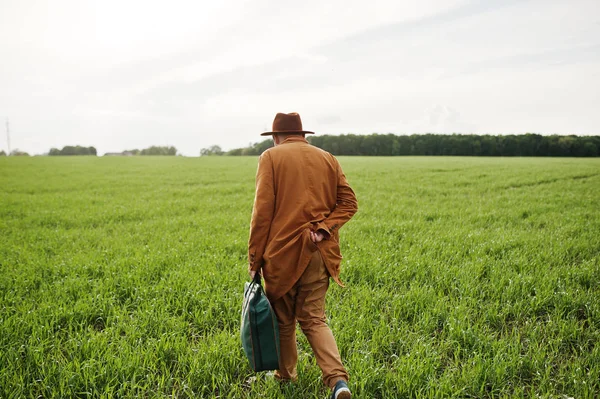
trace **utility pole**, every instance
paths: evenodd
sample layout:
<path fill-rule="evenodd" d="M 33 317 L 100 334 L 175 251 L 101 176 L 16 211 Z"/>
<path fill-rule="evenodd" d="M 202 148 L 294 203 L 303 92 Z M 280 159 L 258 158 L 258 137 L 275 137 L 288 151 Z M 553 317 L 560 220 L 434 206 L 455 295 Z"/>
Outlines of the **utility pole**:
<path fill-rule="evenodd" d="M 10 155 L 11 153 L 10 142 L 10 138 L 9 121 L 7 117 L 6 121 L 6 125 L 7 141 L 8 151 L 7 155 Z"/>

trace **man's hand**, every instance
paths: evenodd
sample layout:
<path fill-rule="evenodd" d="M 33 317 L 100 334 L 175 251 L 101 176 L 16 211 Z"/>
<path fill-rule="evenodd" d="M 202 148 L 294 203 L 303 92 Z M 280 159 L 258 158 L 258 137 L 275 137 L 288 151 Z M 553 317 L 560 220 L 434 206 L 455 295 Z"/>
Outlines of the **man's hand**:
<path fill-rule="evenodd" d="M 261 274 L 260 270 L 258 271 L 254 271 L 250 269 L 250 268 L 249 266 L 248 271 L 249 275 L 251 279 L 255 279 L 254 278 L 258 272 L 259 276 L 260 276 Z"/>
<path fill-rule="evenodd" d="M 317 243 L 321 242 L 324 238 L 324 234 L 319 231 L 316 232 L 310 231 L 310 236 L 313 243 Z"/>

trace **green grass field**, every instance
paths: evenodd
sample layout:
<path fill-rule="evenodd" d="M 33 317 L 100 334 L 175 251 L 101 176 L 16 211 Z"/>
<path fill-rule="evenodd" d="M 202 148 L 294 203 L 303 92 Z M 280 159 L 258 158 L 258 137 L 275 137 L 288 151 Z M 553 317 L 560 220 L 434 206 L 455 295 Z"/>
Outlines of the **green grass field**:
<path fill-rule="evenodd" d="M 344 288 L 330 287 L 326 311 L 351 378 L 350 384 L 356 398 L 536 397 L 551 398 L 591 398 L 600 396 L 600 159 L 503 158 L 437 158 L 427 157 L 339 158 L 359 200 L 359 213 L 341 231 Z M 327 394 L 307 341 L 300 335 L 299 383 L 282 388 L 265 373 L 253 374 L 243 354 L 239 337 L 239 319 L 246 272 L 246 249 L 257 159 L 241 157 L 167 158 L 1 157 L 0 164 L 0 398 L 120 397 L 325 398 Z"/>

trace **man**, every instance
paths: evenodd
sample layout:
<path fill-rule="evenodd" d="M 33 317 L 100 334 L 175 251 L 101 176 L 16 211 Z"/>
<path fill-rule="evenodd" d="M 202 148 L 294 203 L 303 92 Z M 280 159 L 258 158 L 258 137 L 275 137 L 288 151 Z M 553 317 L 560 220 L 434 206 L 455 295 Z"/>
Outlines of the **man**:
<path fill-rule="evenodd" d="M 342 287 L 339 277 L 341 259 L 338 230 L 357 212 L 357 200 L 345 177 L 337 160 L 333 155 L 309 144 L 304 135 L 314 133 L 303 130 L 300 116 L 296 113 L 284 114 L 279 112 L 274 119 L 272 131 L 260 134 L 273 136 L 275 147 L 266 151 L 260 156 L 256 178 L 256 189 L 249 240 L 249 272 L 252 278 L 256 272 L 262 272 L 265 283 L 265 289 L 279 322 L 280 342 L 280 356 L 279 367 L 274 376 L 281 381 L 297 381 L 297 362 L 296 325 L 298 321 L 311 346 L 317 362 L 322 371 L 324 383 L 332 389 L 332 399 L 346 399 L 352 397 L 347 385 L 348 374 L 342 364 L 336 342 L 325 318 L 325 297 L 329 284 L 329 276 Z"/>

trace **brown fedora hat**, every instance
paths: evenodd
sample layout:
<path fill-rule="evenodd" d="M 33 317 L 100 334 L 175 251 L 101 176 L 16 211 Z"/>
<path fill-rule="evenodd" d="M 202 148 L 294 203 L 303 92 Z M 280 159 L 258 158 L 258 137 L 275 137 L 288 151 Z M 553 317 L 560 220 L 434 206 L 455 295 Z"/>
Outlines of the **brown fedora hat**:
<path fill-rule="evenodd" d="M 304 131 L 302 128 L 302 122 L 299 114 L 294 112 L 288 114 L 282 113 L 277 113 L 273 122 L 272 129 L 274 131 L 261 133 L 261 136 L 265 136 L 280 133 L 287 133 L 310 134 L 314 134 L 314 132 L 308 131 Z"/>

